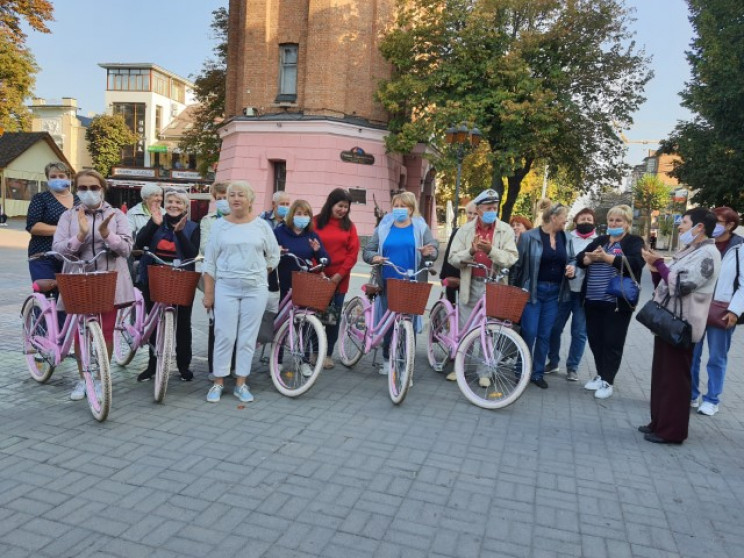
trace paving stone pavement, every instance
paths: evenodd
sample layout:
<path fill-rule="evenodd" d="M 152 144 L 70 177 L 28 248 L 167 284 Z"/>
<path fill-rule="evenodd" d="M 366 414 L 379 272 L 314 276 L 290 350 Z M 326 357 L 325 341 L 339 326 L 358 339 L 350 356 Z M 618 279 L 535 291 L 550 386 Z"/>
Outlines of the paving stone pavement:
<path fill-rule="evenodd" d="M 227 389 L 220 404 L 206 404 L 206 325 L 202 311 L 194 311 L 195 380 L 186 384 L 173 377 L 164 404 L 153 403 L 151 383 L 137 384 L 135 375 L 146 366 L 142 351 L 127 368 L 114 367 L 113 409 L 106 423 L 95 422 L 84 403 L 67 399 L 76 374 L 70 361 L 63 363 L 48 383 L 41 386 L 28 377 L 20 352 L 19 308 L 29 284 L 24 250 L 7 246 L 0 230 L 0 422 L 0 557 L 174 557 L 178 556 L 349 557 L 443 556 L 736 557 L 743 556 L 744 446 L 744 354 L 741 329 L 735 333 L 721 412 L 713 418 L 691 415 L 689 440 L 680 447 L 647 444 L 635 428 L 647 421 L 652 343 L 649 334 L 633 320 L 614 397 L 600 402 L 581 387 L 594 373 L 589 349 L 580 369 L 581 384 L 566 382 L 564 373 L 548 376 L 549 390 L 529 386 L 522 398 L 509 408 L 489 412 L 469 404 L 454 385 L 428 368 L 420 335 L 414 385 L 403 404 L 395 407 L 388 398 L 385 381 L 366 356 L 352 371 L 339 366 L 323 372 L 314 389 L 296 400 L 277 394 L 262 364 L 256 361 L 249 384 L 257 400 L 243 406 Z M 365 268 L 360 263 L 351 290 L 358 291 Z M 643 296 L 648 297 L 652 289 L 646 275 Z"/>

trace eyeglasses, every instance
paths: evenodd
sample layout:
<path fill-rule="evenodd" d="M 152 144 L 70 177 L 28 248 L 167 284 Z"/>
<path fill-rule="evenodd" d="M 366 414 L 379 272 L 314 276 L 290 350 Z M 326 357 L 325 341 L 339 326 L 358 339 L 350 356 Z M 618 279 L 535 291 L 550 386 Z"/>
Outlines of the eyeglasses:
<path fill-rule="evenodd" d="M 97 185 L 91 186 L 80 185 L 82 186 L 77 186 L 77 191 L 80 192 L 90 191 L 93 192 L 97 192 L 101 190 L 101 186 Z"/>

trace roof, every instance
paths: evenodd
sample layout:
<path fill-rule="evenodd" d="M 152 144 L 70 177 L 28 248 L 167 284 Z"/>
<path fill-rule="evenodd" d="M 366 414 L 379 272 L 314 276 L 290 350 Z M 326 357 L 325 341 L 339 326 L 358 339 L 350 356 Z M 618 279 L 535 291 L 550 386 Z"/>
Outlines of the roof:
<path fill-rule="evenodd" d="M 160 136 L 164 138 L 175 138 L 180 139 L 186 132 L 192 128 L 195 122 L 196 112 L 200 107 L 201 105 L 197 104 L 193 104 L 187 106 L 184 110 L 166 125 L 163 129 L 159 131 Z"/>
<path fill-rule="evenodd" d="M 184 82 L 192 88 L 194 88 L 194 83 L 188 79 L 157 65 L 153 63 L 98 63 L 99 67 L 106 69 L 150 69 L 155 70 L 169 77 L 177 79 Z"/>
<path fill-rule="evenodd" d="M 48 132 L 7 132 L 0 136 L 0 168 L 4 168 L 21 155 L 40 141 L 45 141 L 55 153 L 59 161 L 65 163 L 69 168 L 73 168 L 62 152 L 52 138 Z"/>

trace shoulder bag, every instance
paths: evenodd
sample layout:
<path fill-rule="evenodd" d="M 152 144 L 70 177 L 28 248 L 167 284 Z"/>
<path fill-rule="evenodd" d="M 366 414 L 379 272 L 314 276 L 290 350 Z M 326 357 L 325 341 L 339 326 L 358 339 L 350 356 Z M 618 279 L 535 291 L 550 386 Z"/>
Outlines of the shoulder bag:
<path fill-rule="evenodd" d="M 724 325 L 726 316 L 728 312 L 729 303 L 727 302 L 713 300 L 711 303 L 707 319 L 707 326 L 721 329 L 725 329 Z M 739 281 L 740 268 L 739 257 L 739 252 L 740 248 L 736 248 L 735 259 L 736 257 L 736 275 L 734 280 L 733 291 L 734 295 L 740 286 Z M 738 318 L 736 323 L 740 325 L 744 323 L 744 314 L 738 317 Z"/>
<path fill-rule="evenodd" d="M 620 298 L 621 296 L 634 311 L 638 303 L 640 294 L 640 286 L 635 277 L 628 261 L 625 255 L 622 255 L 622 261 L 620 271 L 620 275 L 612 278 L 608 284 L 606 290 L 606 294 Z M 623 270 L 627 266 L 630 276 L 623 276 Z"/>
<path fill-rule="evenodd" d="M 666 342 L 677 348 L 688 348 L 692 346 L 692 327 L 682 316 L 682 299 L 678 296 L 674 296 L 674 304 L 672 312 L 666 308 L 671 296 L 668 292 L 661 304 L 653 300 L 648 301 L 638 313 L 635 318 L 650 330 L 653 334 L 658 336 Z M 680 284 L 680 276 L 678 273 L 676 291 L 679 292 Z M 679 314 L 676 313 L 679 302 Z"/>

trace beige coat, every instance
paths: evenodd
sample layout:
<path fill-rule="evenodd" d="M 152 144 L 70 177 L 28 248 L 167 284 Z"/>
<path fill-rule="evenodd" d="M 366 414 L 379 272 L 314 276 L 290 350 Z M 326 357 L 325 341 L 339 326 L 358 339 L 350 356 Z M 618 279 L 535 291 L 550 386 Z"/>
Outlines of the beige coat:
<path fill-rule="evenodd" d="M 53 250 L 68 256 L 75 256 L 82 259 L 91 259 L 94 255 L 107 248 L 111 251 L 107 256 L 103 256 L 83 271 L 114 271 L 118 272 L 115 299 L 116 306 L 125 305 L 134 301 L 134 290 L 126 258 L 131 254 L 133 242 L 127 217 L 119 210 L 104 202 L 101 208 L 94 211 L 86 209 L 86 215 L 89 225 L 88 235 L 82 243 L 78 240 L 77 235 L 79 230 L 78 211 L 83 211 L 83 206 L 75 206 L 61 215 L 53 240 Z M 109 234 L 106 240 L 102 239 L 99 232 L 100 223 L 113 212 L 115 217 L 109 223 Z M 73 270 L 73 266 L 65 263 L 62 271 L 67 274 Z"/>
<path fill-rule="evenodd" d="M 472 268 L 463 265 L 463 261 L 473 261 L 473 256 L 470 251 L 475 235 L 477 218 L 461 226 L 457 232 L 450 247 L 449 261 L 451 265 L 460 269 L 460 282 L 459 299 L 461 304 L 469 304 L 470 287 L 472 272 Z M 514 232 L 508 224 L 498 220 L 495 225 L 492 241 L 492 247 L 489 258 L 497 268 L 510 268 L 518 260 L 518 252 L 515 242 Z"/>

